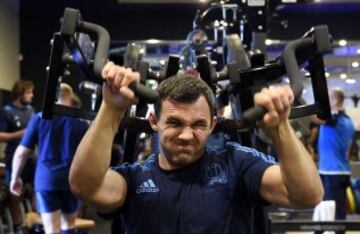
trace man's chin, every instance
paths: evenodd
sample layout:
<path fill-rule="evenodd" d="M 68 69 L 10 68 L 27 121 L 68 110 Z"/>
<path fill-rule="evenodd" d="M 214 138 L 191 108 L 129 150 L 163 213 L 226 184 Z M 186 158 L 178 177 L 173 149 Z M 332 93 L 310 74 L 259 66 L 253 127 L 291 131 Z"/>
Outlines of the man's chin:
<path fill-rule="evenodd" d="M 191 152 L 179 152 L 181 153 L 177 153 L 175 158 L 173 158 L 174 162 L 179 165 L 183 165 L 184 166 L 192 163 L 197 160 L 197 157 Z"/>

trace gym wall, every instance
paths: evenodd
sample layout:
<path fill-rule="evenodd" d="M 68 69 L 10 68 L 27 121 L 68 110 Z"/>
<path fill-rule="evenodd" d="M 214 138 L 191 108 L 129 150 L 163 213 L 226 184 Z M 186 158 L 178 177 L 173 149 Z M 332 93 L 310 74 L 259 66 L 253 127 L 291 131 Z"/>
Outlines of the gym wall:
<path fill-rule="evenodd" d="M 19 27 L 18 0 L 1 0 L 0 3 L 0 89 L 11 90 L 14 82 L 20 78 L 19 59 Z M 2 100 L 2 95 L 0 91 L 0 100 Z"/>

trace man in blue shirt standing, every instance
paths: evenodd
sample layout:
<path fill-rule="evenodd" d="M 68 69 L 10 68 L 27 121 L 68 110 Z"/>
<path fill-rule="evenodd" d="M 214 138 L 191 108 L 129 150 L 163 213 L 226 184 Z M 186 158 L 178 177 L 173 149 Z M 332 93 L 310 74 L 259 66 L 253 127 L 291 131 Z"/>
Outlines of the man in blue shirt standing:
<path fill-rule="evenodd" d="M 137 98 L 128 86 L 132 82 L 139 80 L 139 74 L 109 62 L 101 72 L 106 82 L 103 87 L 103 101 L 97 116 L 78 147 L 70 172 L 70 184 L 73 192 L 89 202 L 101 212 L 121 212 L 128 234 L 139 233 L 252 233 L 250 220 L 252 204 L 270 202 L 286 207 L 305 207 L 314 206 L 322 200 L 323 190 L 317 170 L 309 154 L 297 138 L 288 121 L 291 106 L 294 97 L 289 86 L 266 89 L 255 95 L 255 104 L 264 106 L 268 111 L 261 122 L 264 129 L 273 141 L 280 160 L 279 165 L 275 165 L 271 158 L 251 148 L 243 147 L 236 143 L 228 142 L 222 150 L 205 145 L 207 139 L 216 125 L 216 114 L 213 93 L 203 80 L 186 75 L 178 75 L 161 82 L 158 88 L 160 99 L 149 119 L 152 128 L 159 133 L 160 153 L 149 157 L 142 166 L 138 164 L 125 164 L 109 170 L 112 140 L 129 105 L 135 103 Z"/>
<path fill-rule="evenodd" d="M 41 112 L 32 117 L 20 144 L 16 150 L 13 161 L 13 167 L 10 186 L 11 192 L 18 197 L 21 193 L 23 188 L 23 183 L 20 177 L 21 172 L 25 163 L 37 144 L 39 153 L 35 175 L 35 192 L 37 209 L 41 216 L 46 234 L 55 234 L 59 233 L 68 234 L 74 233 L 76 215 L 79 204 L 79 200 L 75 197 L 71 193 L 68 181 L 68 176 L 71 163 L 76 149 L 88 126 L 86 122 L 75 118 L 64 116 L 54 116 L 52 120 L 46 120 L 41 118 Z M 61 84 L 59 92 L 58 104 L 66 106 L 71 106 L 73 94 L 72 88 L 69 85 Z"/>
<path fill-rule="evenodd" d="M 5 105 L 0 113 L 0 142 L 6 142 L 7 144 L 5 150 L 5 163 L 6 167 L 5 176 L 5 182 L 9 187 L 11 176 L 12 161 L 15 150 L 18 145 L 31 117 L 34 113 L 34 109 L 30 104 L 32 103 L 34 86 L 32 81 L 26 80 L 19 80 L 13 85 L 12 92 L 13 99 L 12 103 Z M 13 223 L 13 228 L 15 233 L 22 233 L 22 228 L 23 222 L 19 198 L 11 195 L 10 198 L 9 206 Z M 34 161 L 33 161 L 26 164 L 22 178 L 24 178 L 24 183 L 32 183 L 33 179 L 34 165 Z"/>
<path fill-rule="evenodd" d="M 330 102 L 333 113 L 332 119 L 326 122 L 320 126 L 318 141 L 319 171 L 324 186 L 325 192 L 324 200 L 335 200 L 336 206 L 336 219 L 346 219 L 346 189 L 349 184 L 351 172 L 351 168 L 348 159 L 348 155 L 351 143 L 355 132 L 354 125 L 350 117 L 345 114 L 343 104 L 345 96 L 343 91 L 338 89 L 330 91 Z"/>

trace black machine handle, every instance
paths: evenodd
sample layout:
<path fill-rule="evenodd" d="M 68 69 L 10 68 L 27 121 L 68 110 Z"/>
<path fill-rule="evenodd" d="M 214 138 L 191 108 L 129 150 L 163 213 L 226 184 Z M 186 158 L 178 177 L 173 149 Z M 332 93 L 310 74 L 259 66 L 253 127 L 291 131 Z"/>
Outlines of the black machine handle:
<path fill-rule="evenodd" d="M 98 38 L 98 42 L 97 47 L 95 54 L 94 65 L 93 69 L 96 76 L 101 77 L 101 73 L 103 68 L 107 62 L 109 48 L 110 42 L 110 37 L 108 32 L 106 29 L 99 25 L 87 22 L 82 22 L 84 23 L 80 24 L 79 29 L 83 31 L 83 32 L 92 33 L 92 32 L 96 34 Z"/>
<path fill-rule="evenodd" d="M 329 34 L 328 29 L 326 25 L 320 25 L 310 29 L 309 32 L 305 33 L 304 37 L 290 42 L 287 44 L 282 54 L 282 60 L 285 66 L 286 71 L 289 76 L 290 81 L 290 85 L 294 93 L 295 99 L 301 96 L 303 88 L 303 85 L 301 81 L 301 75 L 299 67 L 298 62 L 302 63 L 307 60 L 316 56 L 317 55 L 326 53 L 332 51 L 331 40 Z M 308 51 L 308 55 L 305 53 L 301 53 L 301 51 Z M 313 37 L 307 37 L 311 35 Z"/>
<path fill-rule="evenodd" d="M 243 113 L 241 117 L 244 124 L 249 124 L 259 120 L 267 113 L 267 109 L 265 107 L 261 106 L 255 106 L 247 110 Z"/>
<path fill-rule="evenodd" d="M 303 89 L 303 84 L 301 80 L 301 75 L 298 63 L 299 60 L 302 63 L 307 60 L 314 58 L 319 55 L 331 51 L 331 38 L 330 38 L 327 26 L 322 25 L 314 27 L 310 30 L 312 34 L 312 38 L 303 37 L 303 38 L 291 41 L 287 44 L 281 56 L 287 73 L 289 77 L 290 82 L 290 86 L 294 94 L 295 100 L 301 97 Z M 260 119 L 265 115 L 267 111 L 264 107 L 259 106 L 255 106 L 255 107 L 248 110 L 249 111 L 244 112 L 242 116 L 244 123 L 250 123 Z M 299 51 L 308 51 L 305 56 L 301 57 Z M 327 88 L 326 84 L 321 84 L 317 87 Z M 327 83 L 325 79 L 323 79 L 323 83 Z M 326 115 L 322 114 L 323 119 Z M 307 37 L 310 33 L 306 33 Z M 325 102 L 324 106 L 328 106 Z M 323 91 L 322 94 L 326 94 Z"/>
<path fill-rule="evenodd" d="M 313 40 L 310 38 L 306 38 L 304 39 L 299 39 L 289 42 L 286 46 L 282 54 L 283 60 L 284 65 L 290 81 L 290 85 L 296 98 L 300 97 L 302 94 L 303 89 L 303 85 L 301 81 L 301 75 L 298 64 L 297 63 L 296 55 L 296 51 L 305 48 L 307 48 L 313 45 Z"/>
<path fill-rule="evenodd" d="M 81 52 L 76 44 L 75 35 L 76 32 L 81 32 L 94 34 L 97 36 L 98 42 L 95 53 L 93 71 L 98 79 L 94 80 L 97 83 L 102 84 L 104 81 L 101 75 L 102 69 L 106 65 L 108 56 L 110 41 L 110 37 L 108 31 L 103 27 L 99 25 L 81 20 L 81 16 L 79 10 L 70 8 L 66 8 L 65 10 L 60 32 L 62 36 L 64 36 L 66 44 L 71 48 L 78 51 L 74 52 Z M 147 88 L 140 83 L 136 83 L 129 86 L 139 98 L 141 98 L 150 103 L 156 101 L 158 97 L 158 93 L 155 91 Z M 83 58 L 76 57 L 75 61 L 81 65 L 84 61 L 79 62 L 79 60 L 83 60 Z"/>
<path fill-rule="evenodd" d="M 65 8 L 64 14 L 61 23 L 60 34 L 62 35 L 70 49 L 74 48 L 74 46 L 77 46 L 75 40 L 75 33 L 78 32 L 91 33 L 96 35 L 98 40 L 97 47 L 95 54 L 93 69 L 94 72 L 97 77 L 101 77 L 101 72 L 107 61 L 109 48 L 110 44 L 110 37 L 108 31 L 103 27 L 99 25 L 93 23 L 87 22 L 82 20 L 79 10 L 71 8 Z M 77 62 L 76 57 L 75 60 Z"/>
<path fill-rule="evenodd" d="M 312 28 L 309 32 L 311 32 L 313 36 L 312 38 L 305 37 L 289 42 L 282 53 L 282 58 L 287 74 L 289 75 L 290 85 L 293 91 L 295 98 L 300 98 L 303 90 L 303 85 L 301 81 L 301 75 L 298 63 L 299 60 L 302 63 L 307 60 L 311 59 L 316 62 L 319 66 L 323 68 L 323 64 L 319 55 L 331 51 L 331 38 L 330 38 L 327 26 L 321 25 Z M 317 114 L 323 119 L 328 118 L 330 111 L 327 95 L 327 86 L 325 76 L 322 80 L 318 79 L 319 75 L 316 75 L 317 88 L 320 89 L 321 95 L 316 95 L 316 98 L 325 110 Z M 242 120 L 245 124 L 254 122 L 254 120 L 259 120 L 266 114 L 267 110 L 261 106 L 256 106 L 244 112 L 242 116 Z M 299 117 L 300 108 L 297 108 L 292 110 L 290 117 Z M 320 107 L 316 104 L 306 109 L 313 112 L 314 107 Z M 300 55 L 299 51 L 307 51 Z M 305 33 L 306 37 L 311 33 Z M 320 98 L 325 97 L 327 98 Z"/>
<path fill-rule="evenodd" d="M 140 83 L 136 82 L 132 82 L 129 86 L 130 89 L 135 93 L 137 97 L 143 98 L 146 102 L 151 103 L 155 103 L 157 102 L 159 98 L 159 94 L 156 90 L 152 90 L 148 88 Z"/>
<path fill-rule="evenodd" d="M 229 35 L 226 40 L 228 49 L 233 56 L 230 56 L 227 68 L 220 72 L 214 72 L 206 55 L 201 55 L 197 57 L 198 64 L 198 68 L 205 77 L 211 77 L 206 79 L 205 81 L 214 83 L 220 80 L 229 79 L 231 84 L 235 84 L 241 82 L 242 79 L 264 79 L 263 73 L 267 72 L 274 76 L 269 80 L 274 80 L 287 73 L 289 75 L 290 85 L 296 99 L 301 98 L 303 87 L 299 65 L 305 62 L 315 58 L 322 54 L 331 51 L 331 39 L 326 25 L 321 25 L 312 28 L 302 38 L 289 42 L 286 46 L 281 56 L 275 60 L 279 60 L 284 64 L 278 63 L 260 68 L 248 69 L 250 63 L 245 51 L 241 45 L 241 40 L 236 36 Z M 242 121 L 245 123 L 251 123 L 261 119 L 266 112 L 264 107 L 256 106 L 244 112 L 242 116 Z M 319 84 L 317 87 L 322 88 L 326 87 L 326 79 L 317 79 Z M 325 102 L 326 98 L 318 99 L 316 101 Z M 325 90 L 320 92 L 325 95 Z M 324 102 L 322 106 L 328 106 Z M 322 115 L 323 118 L 327 115 Z"/>

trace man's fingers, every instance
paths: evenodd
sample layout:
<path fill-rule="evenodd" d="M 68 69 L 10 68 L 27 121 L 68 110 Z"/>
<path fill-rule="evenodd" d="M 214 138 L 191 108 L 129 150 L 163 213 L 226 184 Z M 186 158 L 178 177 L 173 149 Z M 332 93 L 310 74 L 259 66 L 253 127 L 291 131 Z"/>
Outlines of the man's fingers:
<path fill-rule="evenodd" d="M 289 86 L 276 86 L 278 87 L 263 88 L 259 93 L 255 94 L 254 99 L 254 104 L 262 106 L 267 109 L 267 113 L 264 116 L 261 123 L 268 127 L 274 126 L 285 118 L 287 118 L 294 98 L 292 90 Z"/>
<path fill-rule="evenodd" d="M 278 90 L 271 90 L 271 92 L 269 92 L 269 94 L 270 96 L 275 109 L 278 112 L 283 112 L 284 110 L 283 99 L 280 94 L 276 92 Z"/>
<path fill-rule="evenodd" d="M 22 189 L 20 185 L 15 185 L 10 188 L 11 193 L 17 196 L 20 196 L 22 192 Z"/>
<path fill-rule="evenodd" d="M 21 190 L 13 190 L 12 193 L 17 196 L 19 197 L 21 194 Z"/>
<path fill-rule="evenodd" d="M 136 97 L 133 91 L 127 87 L 123 86 L 119 91 L 121 95 L 122 94 L 124 96 L 125 96 L 129 99 L 135 99 Z"/>
<path fill-rule="evenodd" d="M 112 62 L 108 62 L 105 66 L 102 72 L 103 77 L 106 81 L 106 85 L 103 86 L 103 90 L 104 96 L 106 101 L 110 102 L 116 106 L 121 107 L 126 107 L 130 104 L 134 104 L 137 100 L 136 96 L 132 90 L 128 87 L 132 82 L 136 82 L 140 80 L 140 76 L 138 72 L 134 72 L 129 68 L 125 68 L 121 66 L 116 65 Z"/>
<path fill-rule="evenodd" d="M 281 113 L 285 112 L 290 108 L 292 104 L 294 99 L 293 92 L 289 86 L 277 86 L 279 87 L 270 88 L 270 94 L 272 98 L 275 108 L 277 111 L 277 112 Z"/>
<path fill-rule="evenodd" d="M 255 105 L 259 105 L 265 107 L 267 110 L 269 112 L 275 109 L 275 107 L 272 101 L 271 97 L 267 88 L 263 88 L 261 91 L 261 92 L 255 94 L 254 99 L 254 101 Z"/>
<path fill-rule="evenodd" d="M 114 77 L 114 85 L 116 89 L 120 89 L 121 87 L 121 85 L 125 76 L 126 76 L 126 69 L 123 67 L 117 67 L 116 73 L 114 75 L 115 79 Z"/>
<path fill-rule="evenodd" d="M 289 86 L 287 86 L 285 88 L 285 92 L 288 100 L 289 102 L 290 107 L 293 103 L 294 101 L 294 94 L 292 90 Z"/>
<path fill-rule="evenodd" d="M 279 116 L 277 112 L 273 111 L 266 113 L 263 118 L 263 123 L 268 126 L 273 125 L 273 124 L 278 122 L 279 118 Z"/>
<path fill-rule="evenodd" d="M 110 68 L 114 66 L 114 63 L 110 61 L 108 62 L 107 63 L 102 70 L 102 76 L 103 78 L 107 78 L 109 70 L 110 70 Z"/>
<path fill-rule="evenodd" d="M 131 69 L 127 68 L 125 73 L 124 78 L 122 81 L 121 86 L 127 86 L 131 83 L 135 81 L 139 81 L 140 80 L 140 76 L 138 72 L 133 72 Z"/>

